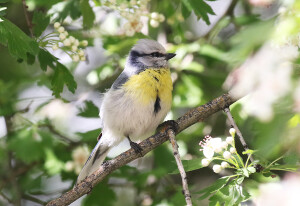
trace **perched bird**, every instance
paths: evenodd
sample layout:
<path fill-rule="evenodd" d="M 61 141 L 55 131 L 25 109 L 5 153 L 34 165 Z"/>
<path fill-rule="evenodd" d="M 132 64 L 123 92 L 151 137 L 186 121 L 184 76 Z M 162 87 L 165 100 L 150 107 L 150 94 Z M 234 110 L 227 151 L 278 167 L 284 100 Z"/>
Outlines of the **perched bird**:
<path fill-rule="evenodd" d="M 78 177 L 77 184 L 99 168 L 111 148 L 119 144 L 124 138 L 128 139 L 131 147 L 139 154 L 142 150 L 136 142 L 149 136 L 155 131 L 157 127 L 163 120 L 171 108 L 172 96 L 172 91 L 173 87 L 169 69 L 168 60 L 174 57 L 175 53 L 167 53 L 164 47 L 156 41 L 147 39 L 140 39 L 130 52 L 124 69 L 108 91 L 104 94 L 100 109 L 100 114 L 102 131 L 102 135 L 89 157 Z"/>

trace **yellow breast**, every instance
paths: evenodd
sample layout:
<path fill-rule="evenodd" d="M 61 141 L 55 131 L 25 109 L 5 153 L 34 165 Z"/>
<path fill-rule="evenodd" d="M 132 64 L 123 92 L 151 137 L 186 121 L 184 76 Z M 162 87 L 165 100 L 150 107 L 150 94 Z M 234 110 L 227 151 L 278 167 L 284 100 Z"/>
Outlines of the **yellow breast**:
<path fill-rule="evenodd" d="M 171 104 L 172 98 L 172 93 L 173 87 L 169 69 L 146 69 L 146 70 L 136 75 L 131 76 L 127 82 L 123 85 L 123 89 L 126 91 L 126 95 L 130 95 L 142 104 L 147 105 L 152 102 L 155 102 L 156 98 L 159 97 L 163 103 Z"/>

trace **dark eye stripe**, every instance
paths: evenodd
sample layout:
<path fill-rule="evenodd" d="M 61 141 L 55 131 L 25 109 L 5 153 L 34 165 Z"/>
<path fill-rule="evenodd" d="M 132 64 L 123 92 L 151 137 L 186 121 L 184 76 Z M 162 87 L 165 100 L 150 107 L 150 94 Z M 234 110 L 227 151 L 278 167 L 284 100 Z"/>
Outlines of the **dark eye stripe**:
<path fill-rule="evenodd" d="M 132 50 L 131 53 L 132 56 L 141 57 L 145 56 L 160 57 L 165 57 L 166 55 L 162 53 L 158 52 L 153 52 L 149 54 L 141 53 L 138 52 L 134 50 Z"/>

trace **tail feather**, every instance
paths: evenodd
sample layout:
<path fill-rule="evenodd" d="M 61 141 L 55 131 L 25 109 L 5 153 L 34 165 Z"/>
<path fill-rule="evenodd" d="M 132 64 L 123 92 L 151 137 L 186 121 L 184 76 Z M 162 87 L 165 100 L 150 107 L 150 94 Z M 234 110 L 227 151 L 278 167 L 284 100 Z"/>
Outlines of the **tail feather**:
<path fill-rule="evenodd" d="M 108 153 L 110 148 L 106 145 L 102 144 L 101 138 L 94 148 L 88 159 L 82 169 L 77 179 L 77 183 L 79 183 L 88 176 L 97 170 L 103 162 Z"/>

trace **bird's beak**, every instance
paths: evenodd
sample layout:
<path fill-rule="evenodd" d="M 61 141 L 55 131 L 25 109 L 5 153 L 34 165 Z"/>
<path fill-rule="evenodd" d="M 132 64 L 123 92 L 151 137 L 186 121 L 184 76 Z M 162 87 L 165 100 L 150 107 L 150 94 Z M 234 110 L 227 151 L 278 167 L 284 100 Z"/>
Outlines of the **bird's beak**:
<path fill-rule="evenodd" d="M 176 54 L 174 53 L 167 53 L 165 58 L 167 59 L 165 60 L 168 60 L 176 56 Z"/>

